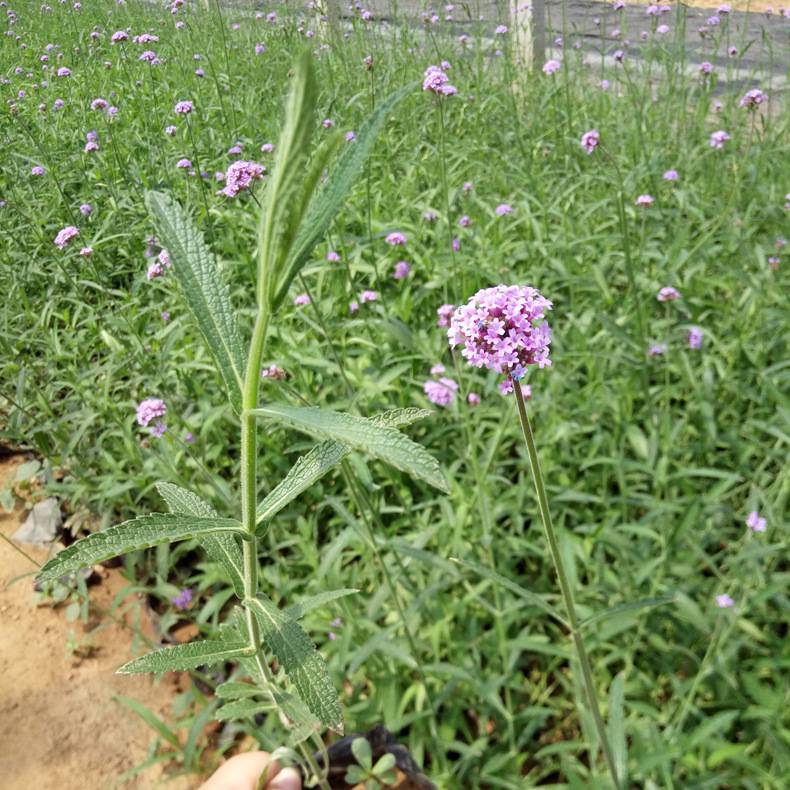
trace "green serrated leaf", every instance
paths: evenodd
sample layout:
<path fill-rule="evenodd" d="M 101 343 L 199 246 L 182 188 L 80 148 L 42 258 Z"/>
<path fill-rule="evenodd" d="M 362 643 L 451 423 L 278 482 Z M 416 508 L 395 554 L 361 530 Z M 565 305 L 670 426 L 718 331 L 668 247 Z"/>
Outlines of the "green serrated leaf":
<path fill-rule="evenodd" d="M 254 599 L 245 599 L 242 604 L 253 612 L 260 626 L 264 645 L 272 651 L 307 708 L 324 725 L 339 733 L 343 731 L 342 713 L 335 690 L 323 659 L 304 630 L 293 620 L 288 617 L 265 595 L 260 594 Z"/>
<path fill-rule="evenodd" d="M 220 721 L 234 720 L 236 721 L 252 717 L 260 713 L 269 712 L 276 709 L 276 705 L 271 701 L 266 702 L 250 699 L 239 699 L 222 705 L 215 713 L 215 718 Z"/>
<path fill-rule="evenodd" d="M 273 305 L 279 305 L 285 297 L 292 281 L 307 262 L 315 246 L 325 235 L 334 217 L 343 204 L 365 162 L 372 151 L 376 140 L 388 116 L 395 106 L 409 93 L 413 91 L 417 83 L 412 83 L 391 94 L 377 105 L 374 111 L 364 122 L 357 133 L 356 141 L 347 145 L 343 153 L 333 167 L 323 187 L 313 198 L 290 250 L 277 284 Z"/>
<path fill-rule="evenodd" d="M 238 415 L 241 411 L 241 396 L 245 366 L 245 356 L 227 287 L 221 279 L 216 261 L 192 220 L 180 205 L 166 194 L 150 191 L 146 195 L 146 204 L 153 217 L 158 239 L 168 251 L 173 264 L 173 271 L 208 349 L 213 356 L 225 383 L 229 401 Z"/>
<path fill-rule="evenodd" d="M 211 559 L 223 567 L 237 597 L 242 599 L 244 595 L 243 574 L 243 553 L 234 535 L 207 535 L 201 538 L 201 544 Z M 156 484 L 158 491 L 167 504 L 171 512 L 207 518 L 212 518 L 218 515 L 213 507 L 191 491 L 167 482 L 161 482 Z"/>
<path fill-rule="evenodd" d="M 226 700 L 247 698 L 257 696 L 262 693 L 261 689 L 249 683 L 237 681 L 226 681 L 215 688 L 215 696 L 221 699 L 228 699 Z"/>
<path fill-rule="evenodd" d="M 244 532 L 241 524 L 234 519 L 218 518 L 200 518 L 173 513 L 163 514 L 156 513 L 138 517 L 83 538 L 59 553 L 47 562 L 37 575 L 38 582 L 46 582 L 56 579 L 85 567 L 134 551 L 166 543 L 200 537 L 209 534 L 230 534 Z"/>
<path fill-rule="evenodd" d="M 162 673 L 172 671 L 183 671 L 203 666 L 210 666 L 229 661 L 236 660 L 250 654 L 251 648 L 243 642 L 227 642 L 223 640 L 204 640 L 164 648 L 137 658 L 125 664 L 117 670 L 118 674 Z"/>
<path fill-rule="evenodd" d="M 285 477 L 266 497 L 258 506 L 256 516 L 256 524 L 268 521 L 281 510 L 326 474 L 350 453 L 350 449 L 341 443 L 334 440 L 328 440 L 313 447 L 305 456 L 301 456 Z M 368 419 L 378 425 L 394 427 L 411 424 L 432 414 L 429 410 L 413 408 L 388 410 Z"/>
<path fill-rule="evenodd" d="M 498 573 L 477 563 L 451 557 L 451 562 L 467 567 L 479 575 L 512 592 L 556 619 L 560 623 L 568 627 L 567 621 L 557 612 L 555 608 L 542 597 L 528 590 Z"/>
<path fill-rule="evenodd" d="M 251 410 L 250 413 L 276 420 L 321 439 L 333 439 L 354 449 L 365 452 L 385 462 L 406 473 L 423 480 L 443 492 L 448 492 L 449 488 L 438 463 L 425 449 L 394 428 L 378 424 L 372 420 L 343 413 L 311 407 L 295 407 L 277 404 Z"/>
<path fill-rule="evenodd" d="M 345 588 L 332 591 L 329 591 L 305 598 L 298 603 L 285 609 L 283 612 L 289 619 L 297 620 L 301 619 L 305 613 L 337 599 L 358 593 L 360 590 L 349 588 Z"/>

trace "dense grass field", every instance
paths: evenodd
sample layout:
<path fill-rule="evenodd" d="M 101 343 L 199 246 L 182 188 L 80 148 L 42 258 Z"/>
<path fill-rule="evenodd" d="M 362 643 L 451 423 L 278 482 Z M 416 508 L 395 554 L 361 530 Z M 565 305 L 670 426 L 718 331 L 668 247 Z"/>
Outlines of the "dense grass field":
<path fill-rule="evenodd" d="M 610 787 L 568 633 L 543 610 L 560 603 L 512 395 L 500 394 L 501 375 L 471 366 L 447 345 L 446 309 L 497 283 L 532 285 L 551 301 L 552 366 L 528 372 L 530 413 L 562 554 L 585 629 L 596 686 L 624 788 L 783 788 L 790 784 L 788 597 L 788 268 L 785 236 L 790 234 L 790 106 L 774 72 L 742 69 L 728 13 L 720 14 L 708 37 L 710 73 L 685 59 L 682 9 L 646 17 L 641 54 L 609 31 L 604 58 L 578 49 L 569 28 L 553 64 L 532 74 L 507 32 L 463 4 L 385 25 L 360 6 L 333 28 L 311 7 L 91 1 L 47 4 L 3 1 L 0 203 L 0 439 L 41 454 L 46 492 L 61 497 L 71 537 L 162 507 L 154 484 L 164 478 L 197 492 L 225 516 L 238 516 L 239 424 L 157 241 L 144 192 L 166 191 L 191 213 L 219 261 L 246 341 L 252 331 L 258 215 L 270 180 L 296 55 L 311 50 L 319 86 L 316 138 L 342 131 L 341 153 L 384 97 L 407 85 L 413 88 L 392 111 L 361 176 L 271 325 L 264 363 L 286 373 L 263 378 L 260 401 L 320 406 L 363 416 L 398 407 L 433 408 L 433 415 L 403 430 L 438 458 L 450 489 L 448 496 L 360 453 L 279 514 L 260 543 L 260 588 L 282 607 L 329 589 L 360 590 L 310 612 L 302 622 L 326 660 L 351 733 L 386 723 L 440 788 Z M 131 589 L 147 591 L 166 635 L 190 620 L 214 636 L 233 595 L 218 568 L 187 541 L 125 556 Z M 271 489 L 313 442 L 288 428 L 267 424 L 258 432 L 261 494 Z M 168 726 L 202 728 L 211 717 L 220 671 L 204 671 Z M 226 725 L 210 746 L 225 752 L 247 731 L 269 750 L 289 740 L 276 714 Z M 258 162 L 268 173 L 233 197 L 222 193 L 228 168 L 236 160 Z M 442 62 L 454 95 L 422 90 L 425 69 Z M 162 423 L 139 426 L 135 409 L 148 397 L 166 402 Z M 200 770 L 204 740 L 187 755 L 168 746 L 183 769 Z M 764 25 L 790 32 L 790 20 L 775 14 Z"/>

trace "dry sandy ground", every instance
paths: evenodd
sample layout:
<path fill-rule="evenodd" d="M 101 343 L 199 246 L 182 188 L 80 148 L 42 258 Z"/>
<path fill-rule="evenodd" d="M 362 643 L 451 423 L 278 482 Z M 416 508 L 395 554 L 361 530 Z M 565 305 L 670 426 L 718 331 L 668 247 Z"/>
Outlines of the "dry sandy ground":
<path fill-rule="evenodd" d="M 117 785 L 118 777 L 145 760 L 153 732 L 136 716 L 113 700 L 114 694 L 135 698 L 159 715 L 168 716 L 174 681 L 156 683 L 149 678 L 115 675 L 115 669 L 131 657 L 132 631 L 111 621 L 90 635 L 94 653 L 82 660 L 66 653 L 69 631 L 85 636 L 81 623 L 67 623 L 62 609 L 37 605 L 30 575 L 10 584 L 13 579 L 34 570 L 32 564 L 4 541 L 0 540 L 0 787 L 4 790 L 107 790 L 119 786 L 144 790 L 158 786 L 173 790 L 185 790 L 198 786 L 199 779 L 182 777 L 164 784 L 161 768 L 151 769 L 124 785 Z M 100 585 L 91 588 L 91 598 L 104 609 L 127 583 L 117 572 L 109 572 Z M 26 514 L 20 507 L 11 515 L 0 512 L 0 531 L 10 537 Z M 0 489 L 7 478 L 23 458 L 0 459 Z M 25 548 L 36 561 L 44 560 L 45 552 Z"/>

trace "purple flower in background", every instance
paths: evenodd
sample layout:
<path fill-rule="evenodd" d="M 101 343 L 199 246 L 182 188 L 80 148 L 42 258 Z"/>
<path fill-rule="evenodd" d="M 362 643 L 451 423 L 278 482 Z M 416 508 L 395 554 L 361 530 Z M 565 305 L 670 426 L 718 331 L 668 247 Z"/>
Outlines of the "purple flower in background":
<path fill-rule="evenodd" d="M 430 222 L 430 223 L 434 222 L 438 219 L 438 215 L 434 212 L 429 210 L 423 213 L 423 218 L 426 222 Z M 788 197 L 788 205 L 790 205 L 790 197 Z"/>
<path fill-rule="evenodd" d="M 272 153 L 274 149 L 274 145 L 271 143 L 265 143 L 260 148 L 261 152 L 266 153 Z"/>
<path fill-rule="evenodd" d="M 161 399 L 157 398 L 149 398 L 143 400 L 138 406 L 136 412 L 137 423 L 142 427 L 146 427 L 154 420 L 164 416 L 167 410 L 165 402 Z"/>
<path fill-rule="evenodd" d="M 648 350 L 648 355 L 651 357 L 655 357 L 664 355 L 668 351 L 668 347 L 666 343 L 659 343 L 651 346 Z"/>
<path fill-rule="evenodd" d="M 400 261 L 396 263 L 393 276 L 395 280 L 400 280 L 405 278 L 409 275 L 410 271 L 410 265 L 405 261 Z"/>
<path fill-rule="evenodd" d="M 635 205 L 641 207 L 646 208 L 650 207 L 654 203 L 654 199 L 651 195 L 647 194 L 643 194 L 638 196 L 635 202 Z"/>
<path fill-rule="evenodd" d="M 385 242 L 392 246 L 404 246 L 407 242 L 407 238 L 403 233 L 399 232 L 392 232 L 386 236 Z"/>
<path fill-rule="evenodd" d="M 710 75 L 714 69 L 713 64 L 707 61 L 704 61 L 700 64 L 699 69 L 702 75 L 705 76 Z"/>
<path fill-rule="evenodd" d="M 463 215 L 458 222 L 459 226 L 463 227 L 467 227 L 471 226 L 472 222 L 468 215 Z"/>
<path fill-rule="evenodd" d="M 690 349 L 696 350 L 701 348 L 703 336 L 703 332 L 701 328 L 696 326 L 694 326 L 689 329 L 687 336 L 687 341 Z"/>
<path fill-rule="evenodd" d="M 426 381 L 423 388 L 426 395 L 431 403 L 440 406 L 447 406 L 451 404 L 455 397 L 458 387 L 457 383 L 451 379 L 444 377 L 436 381 Z"/>
<path fill-rule="evenodd" d="M 181 158 L 176 164 L 176 168 L 183 169 L 188 169 L 192 168 L 192 161 L 186 158 Z"/>
<path fill-rule="evenodd" d="M 285 380 L 287 376 L 286 372 L 275 364 L 271 364 L 268 368 L 264 368 L 261 372 L 261 378 L 268 378 L 272 380 L 279 381 Z"/>
<path fill-rule="evenodd" d="M 171 316 L 169 311 L 165 310 L 161 312 L 160 316 L 163 322 L 168 324 L 171 319 Z"/>
<path fill-rule="evenodd" d="M 99 97 L 93 100 L 90 105 L 91 110 L 95 111 L 99 110 L 103 110 L 107 108 L 108 102 L 104 99 Z"/>
<path fill-rule="evenodd" d="M 164 435 L 167 430 L 166 424 L 158 419 L 151 430 L 151 434 L 156 438 L 160 438 Z"/>
<path fill-rule="evenodd" d="M 73 226 L 67 226 L 59 231 L 55 238 L 54 243 L 60 250 L 64 249 L 71 240 L 79 236 L 79 230 Z"/>
<path fill-rule="evenodd" d="M 322 123 L 323 127 L 328 129 L 334 127 L 334 122 L 332 119 L 326 118 Z"/>
<path fill-rule="evenodd" d="M 674 301 L 680 298 L 680 294 L 674 287 L 666 286 L 660 289 L 656 297 L 658 301 L 663 302 Z"/>
<path fill-rule="evenodd" d="M 309 296 L 306 293 L 297 295 L 294 299 L 294 306 L 304 306 L 310 304 L 311 301 Z"/>
<path fill-rule="evenodd" d="M 726 131 L 720 130 L 712 133 L 710 137 L 710 146 L 716 149 L 722 149 L 725 143 L 731 139 L 730 135 Z"/>
<path fill-rule="evenodd" d="M 435 65 L 430 65 L 424 73 L 423 91 L 432 92 L 438 95 L 453 95 L 458 92 L 455 87 L 449 84 L 449 78 L 443 69 Z"/>
<path fill-rule="evenodd" d="M 456 253 L 460 251 L 460 240 L 457 238 L 453 238 L 451 244 L 453 252 L 457 252 Z"/>
<path fill-rule="evenodd" d="M 60 67 L 57 71 L 57 76 L 63 78 L 71 76 L 71 70 L 66 67 Z"/>
<path fill-rule="evenodd" d="M 53 110 L 57 111 L 63 108 L 65 103 L 62 99 L 56 99 L 53 104 Z"/>
<path fill-rule="evenodd" d="M 128 40 L 129 36 L 125 31 L 121 30 L 112 34 L 111 39 L 111 43 L 114 44 L 124 42 Z"/>
<path fill-rule="evenodd" d="M 723 609 L 726 608 L 732 608 L 734 605 L 734 600 L 727 594 L 723 594 L 716 596 L 716 602 L 718 607 Z"/>
<path fill-rule="evenodd" d="M 186 101 L 180 101 L 175 104 L 174 111 L 177 115 L 188 115 L 193 111 L 194 107 L 193 102 L 184 100 Z"/>
<path fill-rule="evenodd" d="M 266 46 L 261 43 L 256 43 L 254 49 L 256 56 L 260 56 L 266 52 Z"/>
<path fill-rule="evenodd" d="M 597 130 L 593 129 L 586 132 L 582 135 L 580 142 L 581 147 L 585 150 L 588 155 L 593 153 L 600 143 L 600 136 Z"/>
<path fill-rule="evenodd" d="M 352 315 L 358 312 L 359 308 L 359 304 L 357 301 L 353 300 L 349 303 L 349 311 Z"/>
<path fill-rule="evenodd" d="M 231 164 L 227 170 L 226 179 L 226 185 L 220 192 L 228 197 L 233 197 L 237 196 L 239 192 L 249 189 L 255 180 L 260 180 L 265 172 L 265 168 L 256 162 L 240 160 Z"/>
<path fill-rule="evenodd" d="M 360 300 L 362 304 L 370 302 L 374 302 L 378 300 L 379 296 L 376 291 L 368 290 L 364 290 L 360 295 Z"/>
<path fill-rule="evenodd" d="M 555 59 L 550 59 L 543 65 L 542 70 L 545 74 L 550 75 L 555 73 L 560 70 L 561 66 L 561 62 Z"/>
<path fill-rule="evenodd" d="M 613 54 L 614 60 L 618 63 L 622 63 L 624 60 L 625 54 L 623 50 L 617 49 Z"/>
<path fill-rule="evenodd" d="M 356 136 L 354 131 L 349 131 L 345 134 L 345 138 L 346 142 L 352 142 L 356 141 Z"/>
<path fill-rule="evenodd" d="M 498 36 L 506 35 L 508 32 L 508 27 L 504 25 L 498 25 L 495 29 L 495 35 L 500 35 Z"/>
<path fill-rule="evenodd" d="M 464 183 L 462 187 L 464 193 L 468 193 L 472 191 L 474 188 L 474 186 L 472 182 L 464 182 Z"/>
<path fill-rule="evenodd" d="M 467 397 L 467 401 L 470 406 L 476 406 L 480 404 L 481 400 L 480 396 L 476 393 L 470 392 Z"/>
<path fill-rule="evenodd" d="M 90 258 L 93 253 L 93 249 L 89 246 L 85 246 L 80 249 L 80 256 L 86 258 Z"/>
<path fill-rule="evenodd" d="M 151 281 L 155 279 L 164 275 L 165 271 L 163 266 L 159 261 L 155 261 L 150 264 L 146 274 L 147 281 Z"/>
<path fill-rule="evenodd" d="M 455 310 L 455 306 L 451 304 L 444 304 L 437 309 L 438 323 L 437 321 L 437 326 L 441 328 L 446 328 L 450 326 L 450 321 Z"/>
<path fill-rule="evenodd" d="M 767 520 L 759 515 L 758 511 L 752 511 L 746 519 L 746 524 L 749 529 L 755 532 L 765 532 L 767 524 Z"/>
<path fill-rule="evenodd" d="M 169 125 L 165 128 L 165 132 L 168 136 L 172 137 L 176 135 L 177 131 L 177 127 L 173 125 Z"/>
<path fill-rule="evenodd" d="M 205 75 L 205 71 L 201 68 L 199 68 L 194 71 L 195 75 L 199 78 L 203 78 Z"/>
<path fill-rule="evenodd" d="M 445 365 L 438 363 L 431 367 L 430 372 L 431 376 L 440 376 L 446 372 Z"/>
<path fill-rule="evenodd" d="M 513 209 L 508 203 L 503 203 L 496 206 L 495 211 L 495 215 L 500 217 L 508 215 L 512 213 Z"/>
<path fill-rule="evenodd" d="M 551 340 L 551 329 L 544 319 L 546 311 L 553 307 L 534 287 L 500 285 L 478 291 L 466 304 L 458 307 L 453 314 L 448 332 L 448 340 L 451 347 L 462 345 L 462 356 L 474 367 L 486 367 L 506 376 L 521 379 L 529 366 L 536 365 L 540 368 L 550 366 L 549 347 Z"/>
<path fill-rule="evenodd" d="M 326 256 L 326 260 L 329 262 L 341 262 L 341 256 L 335 251 L 329 251 Z"/>
<path fill-rule="evenodd" d="M 677 171 L 672 169 L 666 171 L 662 176 L 663 180 L 673 182 L 679 180 L 679 175 Z"/>
<path fill-rule="evenodd" d="M 44 168 L 40 165 L 36 165 L 31 168 L 31 175 L 36 176 L 43 176 L 46 172 Z"/>
<path fill-rule="evenodd" d="M 184 437 L 184 442 L 188 444 L 193 444 L 195 440 L 195 438 L 192 432 L 187 432 Z"/>
<path fill-rule="evenodd" d="M 171 602 L 176 609 L 183 610 L 188 609 L 193 600 L 193 593 L 191 589 L 185 588 L 179 592 L 176 596 L 171 599 Z"/>
<path fill-rule="evenodd" d="M 767 101 L 768 97 L 761 89 L 751 89 L 743 96 L 739 103 L 739 107 L 751 110 L 755 109 L 760 105 Z"/>

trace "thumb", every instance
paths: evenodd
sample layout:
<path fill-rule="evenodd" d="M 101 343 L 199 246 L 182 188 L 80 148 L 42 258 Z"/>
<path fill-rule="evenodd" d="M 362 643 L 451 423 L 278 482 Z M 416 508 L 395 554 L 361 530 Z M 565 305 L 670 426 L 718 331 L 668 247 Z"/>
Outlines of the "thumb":
<path fill-rule="evenodd" d="M 299 772 L 295 768 L 287 767 L 281 770 L 266 786 L 266 790 L 302 790 L 302 784 Z"/>

